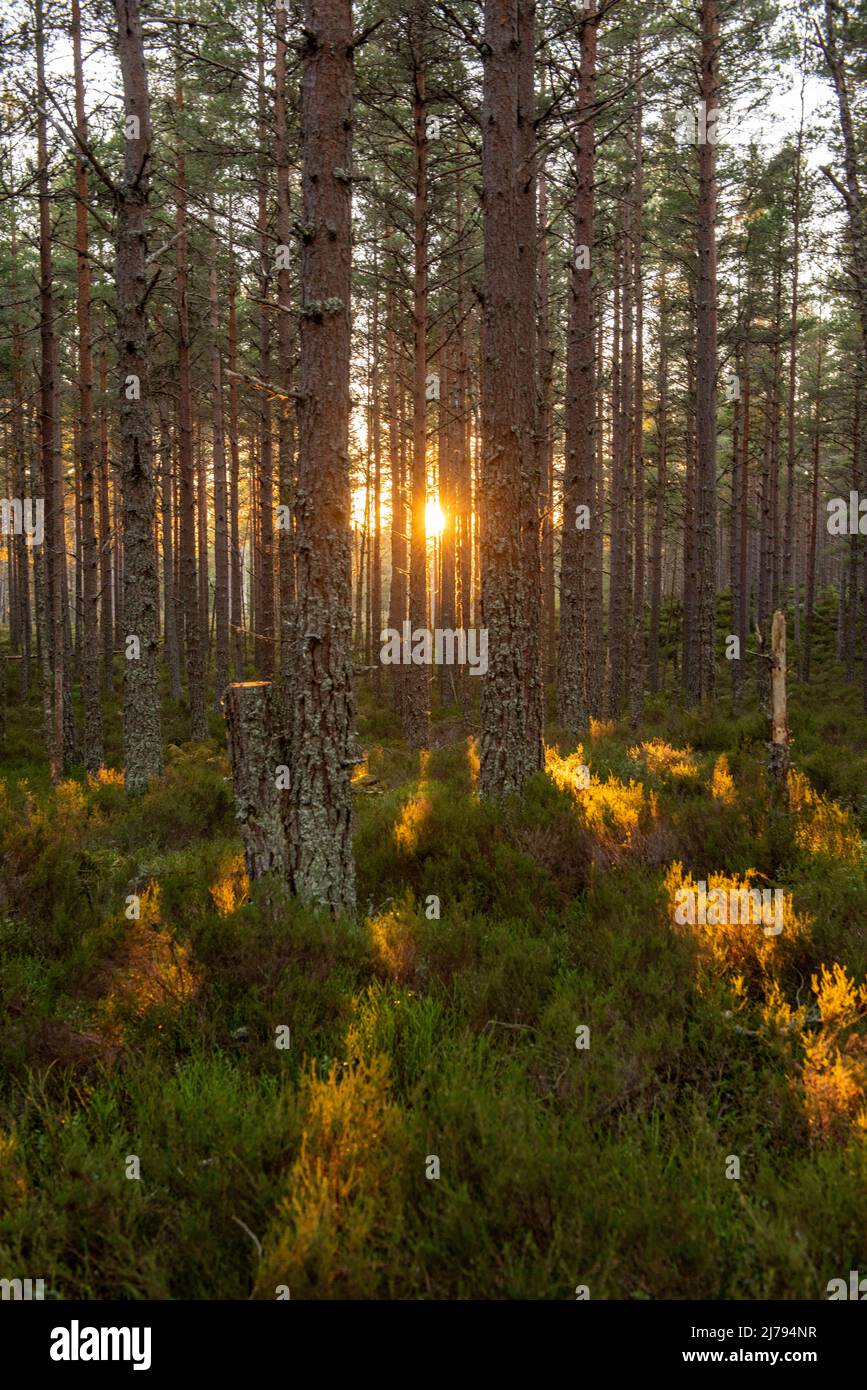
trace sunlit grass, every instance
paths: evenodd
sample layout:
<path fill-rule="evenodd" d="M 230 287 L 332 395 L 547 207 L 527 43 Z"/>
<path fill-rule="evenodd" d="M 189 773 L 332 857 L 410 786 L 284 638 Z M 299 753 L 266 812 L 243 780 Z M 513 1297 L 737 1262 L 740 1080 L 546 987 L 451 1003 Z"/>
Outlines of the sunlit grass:
<path fill-rule="evenodd" d="M 118 949 L 103 967 L 106 988 L 101 992 L 100 1009 L 107 1020 L 116 1021 L 120 1014 L 130 1013 L 140 1018 L 156 1007 L 165 1006 L 176 1009 L 195 995 L 200 981 L 191 963 L 189 947 L 175 940 L 172 933 L 161 925 L 160 889 L 158 884 L 149 883 L 140 897 L 140 917 L 127 923 Z"/>
<path fill-rule="evenodd" d="M 699 775 L 699 766 L 692 749 L 688 746 L 681 749 L 675 748 L 661 739 L 656 739 L 633 747 L 628 750 L 630 757 L 644 762 L 650 773 L 666 775 L 676 779 L 696 779 Z"/>
<path fill-rule="evenodd" d="M 588 781 L 587 766 L 584 761 L 584 752 L 583 745 L 579 744 L 573 753 L 563 756 L 553 747 L 545 746 L 545 769 L 547 774 L 560 790 L 574 794 L 585 789 Z"/>
<path fill-rule="evenodd" d="M 124 788 L 124 776 L 121 771 L 105 767 L 101 767 L 96 773 L 87 775 L 87 784 L 89 789 L 93 790 L 99 787 L 108 786 Z"/>
<path fill-rule="evenodd" d="M 734 780 L 730 771 L 727 754 L 721 753 L 715 762 L 712 777 L 711 789 L 713 797 L 724 805 L 733 806 L 736 800 L 736 793 Z"/>
<path fill-rule="evenodd" d="M 603 720 L 597 719 L 591 716 L 589 720 L 589 736 L 592 741 L 613 735 L 616 728 L 616 723 L 612 720 Z"/>
<path fill-rule="evenodd" d="M 427 793 L 430 752 L 423 749 L 419 755 L 419 780 L 417 790 L 404 805 L 394 830 L 394 838 L 397 848 L 408 855 L 414 852 L 418 844 L 421 833 L 430 812 L 430 801 Z"/>
<path fill-rule="evenodd" d="M 824 964 L 819 975 L 814 974 L 811 983 L 816 998 L 821 1026 L 815 1033 L 806 1035 L 802 1076 L 811 1130 L 822 1138 L 846 1138 L 851 1130 L 867 1138 L 867 1037 L 853 1030 L 867 1018 L 867 982 L 857 987 L 842 965 L 835 963 L 830 969 Z"/>
<path fill-rule="evenodd" d="M 219 878 L 211 885 L 210 892 L 219 916 L 225 917 L 234 913 L 248 897 L 250 884 L 245 867 L 244 854 L 229 856 L 221 866 Z"/>
<path fill-rule="evenodd" d="M 636 846 L 638 831 L 649 829 L 658 812 L 655 794 L 646 792 L 643 784 L 630 779 L 628 784 L 613 775 L 603 780 L 584 764 L 584 747 L 579 744 L 574 752 L 563 757 L 552 747 L 545 748 L 545 770 L 558 789 L 573 795 L 582 822 L 601 847 L 611 854 Z"/>
<path fill-rule="evenodd" d="M 409 900 L 404 901 L 367 920 L 373 956 L 389 978 L 399 982 L 404 982 L 414 977 L 419 957 L 418 924 L 415 912 Z"/>
<path fill-rule="evenodd" d="M 790 809 L 795 828 L 795 840 L 799 848 L 809 853 L 857 863 L 863 856 L 864 847 L 858 826 L 851 814 L 827 797 L 814 790 L 804 775 L 792 768 L 788 778 Z"/>
<path fill-rule="evenodd" d="M 749 979 L 769 972 L 772 962 L 783 946 L 788 949 L 792 943 L 808 933 L 809 925 L 805 918 L 796 913 L 791 893 L 782 893 L 782 931 L 777 935 L 775 920 L 765 921 L 751 894 L 768 886 L 760 882 L 755 870 L 749 869 L 742 875 L 714 871 L 701 880 L 706 886 L 707 897 L 714 893 L 713 904 L 726 904 L 724 912 L 707 905 L 705 923 L 698 920 L 678 923 L 677 912 L 684 891 L 692 894 L 694 902 L 699 902 L 699 882 L 676 861 L 668 869 L 664 882 L 669 918 L 684 931 L 693 933 L 712 963 L 717 976 L 729 972 Z"/>
<path fill-rule="evenodd" d="M 476 793 L 479 784 L 480 762 L 478 743 L 474 735 L 468 735 L 466 742 L 466 754 L 471 790 Z"/>
<path fill-rule="evenodd" d="M 303 1084 L 301 1102 L 306 1114 L 299 1152 L 288 1176 L 286 1195 L 278 1206 L 274 1237 L 267 1243 L 255 1290 L 261 1296 L 272 1299 L 278 1286 L 288 1287 L 292 1296 L 329 1298 L 363 1296 L 376 1275 L 380 1238 L 398 1214 L 397 1205 L 387 1194 L 397 1186 L 400 1171 L 390 1147 L 399 1124 L 399 1112 L 389 1096 L 389 1062 L 383 1055 L 361 1056 L 350 1029 L 345 1062 L 332 1061 L 325 1076 L 315 1064 L 310 1066 Z"/>

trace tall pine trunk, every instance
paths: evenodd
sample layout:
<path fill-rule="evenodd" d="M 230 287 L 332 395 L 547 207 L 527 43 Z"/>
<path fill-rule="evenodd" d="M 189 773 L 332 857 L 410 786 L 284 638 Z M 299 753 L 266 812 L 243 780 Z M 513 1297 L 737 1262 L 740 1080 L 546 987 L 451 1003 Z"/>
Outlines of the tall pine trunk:
<path fill-rule="evenodd" d="M 97 550 L 94 503 L 95 453 L 93 407 L 93 368 L 90 293 L 91 283 L 88 224 L 88 175 L 84 158 L 76 157 L 76 234 L 79 402 L 78 454 L 81 482 L 81 534 L 79 542 L 82 568 L 81 637 L 81 681 L 84 710 L 84 758 L 87 771 L 96 772 L 103 763 L 103 741 L 99 659 Z M 81 21 L 79 0 L 72 0 L 72 29 L 75 93 L 76 133 L 81 149 L 87 144 L 84 79 L 81 51 Z"/>
<path fill-rule="evenodd" d="M 158 670 L 159 632 L 159 589 L 155 545 L 155 503 L 150 412 L 147 321 L 147 230 L 150 183 L 151 134 L 149 94 L 138 0 L 116 0 L 117 42 L 123 81 L 126 132 L 123 181 L 117 192 L 117 342 L 120 407 L 121 482 L 123 521 L 123 611 L 127 633 L 138 638 L 138 657 L 125 659 L 123 722 L 127 792 L 140 794 L 163 769 Z"/>
<path fill-rule="evenodd" d="M 491 797 L 518 791 L 543 764 L 542 729 L 543 710 L 540 647 L 541 603 L 539 527 L 539 485 L 534 412 L 535 133 L 533 119 L 534 41 L 533 8 L 524 0 L 486 0 L 482 155 L 485 277 L 482 380 L 481 546 L 482 622 L 488 633 L 488 670 L 482 685 L 480 768 L 480 791 Z"/>
<path fill-rule="evenodd" d="M 355 757 L 351 640 L 350 470 L 348 448 L 350 397 L 351 189 L 353 77 L 351 0 L 306 0 L 302 119 L 303 139 L 303 227 L 299 402 L 299 457 L 296 514 L 297 593 L 292 632 L 290 724 L 288 842 L 290 880 L 296 894 L 337 911 L 355 908 L 355 882 L 351 835 L 351 767 Z"/>
<path fill-rule="evenodd" d="M 600 623 L 594 610 L 591 574 L 594 561 L 594 532 L 602 523 L 601 509 L 595 503 L 595 399 L 596 381 L 593 271 L 595 199 L 595 113 L 597 30 L 595 3 L 581 30 L 581 55 L 574 214 L 574 244 L 570 280 L 570 313 L 566 363 L 565 454 L 560 584 L 560 622 L 557 699 L 558 717 L 563 726 L 575 732 L 581 729 L 591 708 L 596 709 L 602 678 L 600 666 Z"/>
<path fill-rule="evenodd" d="M 717 276 L 716 230 L 717 200 L 716 143 L 706 138 L 698 143 L 699 196 L 698 201 L 698 274 L 696 290 L 696 511 L 697 585 L 693 658 L 684 672 L 687 701 L 697 703 L 712 699 L 715 692 L 715 627 L 717 571 L 717 508 L 716 504 Z M 700 95 L 706 114 L 718 109 L 720 40 L 718 0 L 701 0 L 701 26 Z"/>

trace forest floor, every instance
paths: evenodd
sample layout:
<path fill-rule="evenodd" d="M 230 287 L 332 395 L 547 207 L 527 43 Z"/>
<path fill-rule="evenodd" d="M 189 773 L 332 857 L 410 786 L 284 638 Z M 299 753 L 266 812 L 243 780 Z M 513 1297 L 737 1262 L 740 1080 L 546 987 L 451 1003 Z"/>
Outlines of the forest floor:
<path fill-rule="evenodd" d="M 792 844 L 782 858 L 767 834 L 766 723 L 754 702 L 735 715 L 725 694 L 711 712 L 683 712 L 671 695 L 650 699 L 641 729 L 598 723 L 581 751 L 550 727 L 548 765 L 520 800 L 495 808 L 477 800 L 474 744 L 457 711 L 434 711 L 434 750 L 420 759 L 402 744 L 396 720 L 361 693 L 357 798 L 358 923 L 332 922 L 245 878 L 218 713 L 207 745 L 183 744 L 184 710 L 166 705 L 169 757 L 165 778 L 140 800 L 127 801 L 118 772 L 49 786 L 37 704 L 10 706 L 0 800 L 0 1275 L 41 1278 L 56 1298 L 277 1298 L 479 1298 L 571 1299 L 585 1285 L 591 1298 L 825 1298 L 828 1281 L 867 1267 L 864 1218 L 867 1163 L 867 731 L 859 693 L 834 660 L 834 600 L 822 603 L 813 681 L 790 681 Z M 784 931 L 677 924 L 673 895 L 691 880 L 784 888 Z M 110 753 L 120 761 L 115 702 L 106 705 Z"/>

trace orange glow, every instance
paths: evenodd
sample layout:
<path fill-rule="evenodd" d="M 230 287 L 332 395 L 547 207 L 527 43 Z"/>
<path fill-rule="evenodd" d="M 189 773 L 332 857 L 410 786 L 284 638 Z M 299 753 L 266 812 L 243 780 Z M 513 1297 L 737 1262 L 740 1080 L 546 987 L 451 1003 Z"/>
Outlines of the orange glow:
<path fill-rule="evenodd" d="M 430 810 L 430 803 L 427 793 L 427 772 L 430 755 L 428 750 L 422 750 L 420 754 L 420 774 L 417 792 L 406 802 L 394 830 L 395 843 L 400 850 L 407 854 L 412 854 L 415 850 Z"/>
<path fill-rule="evenodd" d="M 217 913 L 222 917 L 228 916 L 235 912 L 247 898 L 249 891 L 249 879 L 246 872 L 243 853 L 230 858 L 221 866 L 220 875 L 215 883 L 211 886 L 210 891 Z"/>
<path fill-rule="evenodd" d="M 438 498 L 436 496 L 428 498 L 426 506 L 426 532 L 428 537 L 441 535 L 444 528 L 446 519 Z"/>

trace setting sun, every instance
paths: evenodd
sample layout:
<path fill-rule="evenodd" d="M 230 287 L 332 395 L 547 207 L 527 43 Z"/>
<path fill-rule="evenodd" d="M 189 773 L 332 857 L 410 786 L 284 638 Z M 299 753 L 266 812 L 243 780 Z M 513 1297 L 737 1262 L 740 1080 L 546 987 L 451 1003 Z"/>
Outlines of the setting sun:
<path fill-rule="evenodd" d="M 426 506 L 426 531 L 428 536 L 441 535 L 445 525 L 445 516 L 438 499 L 436 496 L 428 498 Z"/>

